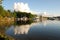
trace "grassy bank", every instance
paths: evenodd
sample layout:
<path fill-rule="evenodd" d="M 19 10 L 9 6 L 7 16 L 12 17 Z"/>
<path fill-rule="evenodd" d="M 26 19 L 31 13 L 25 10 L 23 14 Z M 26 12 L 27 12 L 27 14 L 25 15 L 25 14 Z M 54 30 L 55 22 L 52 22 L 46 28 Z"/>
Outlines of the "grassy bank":
<path fill-rule="evenodd" d="M 14 38 L 13 38 L 9 36 L 9 37 L 5 34 L 5 30 L 7 29 L 4 29 L 10 26 L 10 25 L 14 23 L 14 17 L 8 18 L 10 17 L 4 17 L 0 16 L 0 39 L 5 40 L 14 40 Z"/>
<path fill-rule="evenodd" d="M 8 18 L 10 17 L 4 17 L 0 16 L 0 26 L 8 24 L 7 25 L 13 24 L 11 23 L 14 23 L 14 17 Z"/>

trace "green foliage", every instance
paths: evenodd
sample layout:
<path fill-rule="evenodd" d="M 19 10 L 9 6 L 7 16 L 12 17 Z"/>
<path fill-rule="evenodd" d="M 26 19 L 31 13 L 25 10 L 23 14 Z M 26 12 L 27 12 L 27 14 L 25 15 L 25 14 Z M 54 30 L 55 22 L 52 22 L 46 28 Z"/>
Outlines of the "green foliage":
<path fill-rule="evenodd" d="M 4 13 L 3 12 L 3 8 L 4 7 L 0 6 L 0 14 Z"/>
<path fill-rule="evenodd" d="M 4 17 L 12 17 L 12 12 L 9 10 L 4 10 L 4 9 L 1 5 L 0 8 L 0 15 Z"/>
<path fill-rule="evenodd" d="M 32 18 L 35 16 L 30 13 L 22 12 L 15 12 L 17 17 L 19 18 L 23 17 Z"/>
<path fill-rule="evenodd" d="M 12 12 L 9 10 L 5 10 L 0 4 L 0 15 L 3 17 L 13 17 L 17 18 L 15 17 L 20 18 L 25 17 L 29 18 L 33 18 L 37 16 L 30 13 L 22 12 L 14 12 L 16 11 Z"/>
<path fill-rule="evenodd" d="M 14 12 L 16 11 L 12 12 L 12 17 L 16 18 L 16 12 Z"/>

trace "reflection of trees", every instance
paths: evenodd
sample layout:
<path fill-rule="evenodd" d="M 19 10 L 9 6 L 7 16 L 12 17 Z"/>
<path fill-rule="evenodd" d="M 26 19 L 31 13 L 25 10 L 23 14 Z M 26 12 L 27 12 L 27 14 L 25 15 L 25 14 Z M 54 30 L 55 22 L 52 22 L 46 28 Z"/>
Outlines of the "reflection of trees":
<path fill-rule="evenodd" d="M 29 26 L 29 22 L 28 24 L 29 21 L 26 22 L 27 21 L 17 21 L 16 25 L 17 24 L 16 26 L 15 24 L 14 33 L 17 34 L 28 34 L 28 32 L 31 27 L 31 25 L 35 25 L 39 23 L 38 21 L 37 23 L 35 22 L 31 23 L 31 21 L 30 22 L 31 24 Z"/>
<path fill-rule="evenodd" d="M 16 21 L 16 25 L 23 25 L 30 24 L 34 21 L 32 20 L 28 20 L 26 21 Z"/>
<path fill-rule="evenodd" d="M 20 26 L 16 26 L 14 30 L 15 34 L 28 34 L 29 28 L 30 30 L 30 25 L 22 25 Z"/>
<path fill-rule="evenodd" d="M 40 21 L 45 27 L 47 24 L 47 20 L 44 20 Z"/>

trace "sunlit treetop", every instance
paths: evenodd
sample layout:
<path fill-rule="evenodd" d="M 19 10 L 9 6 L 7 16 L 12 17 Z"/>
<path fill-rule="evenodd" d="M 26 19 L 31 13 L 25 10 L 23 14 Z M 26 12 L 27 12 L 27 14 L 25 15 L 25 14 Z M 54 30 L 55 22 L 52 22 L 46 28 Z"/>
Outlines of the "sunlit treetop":
<path fill-rule="evenodd" d="M 2 1 L 4 0 L 0 0 L 0 4 L 2 4 Z"/>

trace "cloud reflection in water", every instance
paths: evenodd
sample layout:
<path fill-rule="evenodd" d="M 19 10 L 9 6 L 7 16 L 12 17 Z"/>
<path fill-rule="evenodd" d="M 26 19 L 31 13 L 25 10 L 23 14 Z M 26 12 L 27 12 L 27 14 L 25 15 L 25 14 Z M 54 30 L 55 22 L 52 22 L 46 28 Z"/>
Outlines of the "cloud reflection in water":
<path fill-rule="evenodd" d="M 19 26 L 17 26 L 14 28 L 14 32 L 15 36 L 17 34 L 28 34 L 29 28 L 30 30 L 30 25 L 23 25 Z"/>

